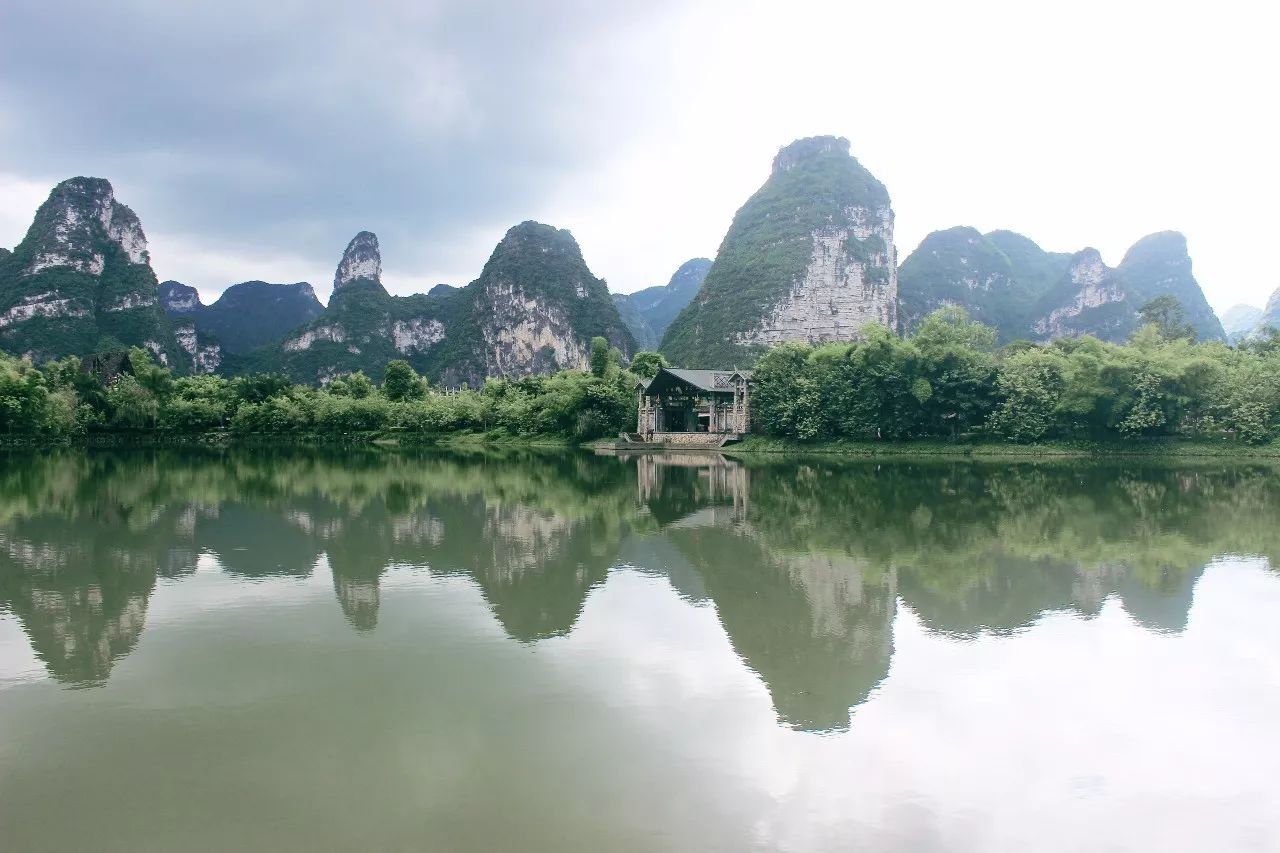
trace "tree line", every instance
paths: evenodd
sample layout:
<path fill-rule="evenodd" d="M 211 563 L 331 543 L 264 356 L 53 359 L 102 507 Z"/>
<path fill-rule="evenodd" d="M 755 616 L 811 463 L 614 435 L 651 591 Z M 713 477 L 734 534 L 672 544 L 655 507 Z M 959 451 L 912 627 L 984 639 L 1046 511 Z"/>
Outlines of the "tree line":
<path fill-rule="evenodd" d="M 752 389 L 753 431 L 800 442 L 931 439 L 1008 441 L 1133 440 L 1150 437 L 1225 438 L 1259 445 L 1280 438 L 1280 336 L 1274 334 L 1231 347 L 1219 342 L 1197 342 L 1173 300 L 1156 300 L 1143 307 L 1144 324 L 1126 344 L 1107 343 L 1093 337 L 1065 338 L 1044 345 L 1021 341 L 997 348 L 995 331 L 953 306 L 933 312 L 908 338 L 871 325 L 858 342 L 820 345 L 782 344 L 764 353 L 756 365 Z M 213 375 L 177 377 L 140 348 L 130 351 L 129 369 L 108 383 L 72 357 L 40 365 L 0 354 L 0 434 L 68 439 L 104 431 L 149 431 L 171 434 L 339 434 L 396 431 L 427 434 L 470 432 L 592 440 L 635 429 L 635 382 L 652 376 L 667 362 L 659 353 L 638 353 L 627 366 L 602 337 L 592 341 L 589 368 L 518 379 L 489 379 L 482 388 L 449 391 L 433 388 L 404 361 L 389 362 L 380 386 L 360 372 L 336 379 L 323 389 L 296 385 L 281 374 L 266 373 L 230 378 Z"/>
<path fill-rule="evenodd" d="M 229 378 L 216 375 L 176 376 L 143 349 L 130 349 L 126 369 L 109 379 L 83 368 L 80 358 L 70 357 L 36 366 L 28 360 L 0 354 L 0 435 L 71 439 L 102 432 L 151 432 L 174 435 L 225 432 L 234 434 L 325 435 L 395 431 L 415 433 L 501 432 L 524 436 L 557 436 L 585 441 L 615 434 L 635 421 L 634 374 L 622 366 L 620 354 L 599 337 L 592 342 L 589 369 L 512 380 L 490 379 L 479 389 L 434 389 L 402 359 L 389 362 L 380 385 L 361 372 L 338 378 L 321 389 L 297 385 L 281 374 L 265 373 Z"/>
<path fill-rule="evenodd" d="M 1234 347 L 1218 342 L 1197 342 L 1173 298 L 1159 298 L 1143 307 L 1144 323 L 1126 344 L 1107 343 L 1093 337 L 1065 338 L 1042 345 L 1020 340 L 997 349 L 994 329 L 972 321 L 963 309 L 947 306 L 928 315 L 911 337 L 899 338 L 884 327 L 869 327 L 859 342 L 821 345 L 783 344 L 763 354 L 754 373 L 752 398 L 757 428 L 768 434 L 803 441 L 951 438 L 987 439 L 1023 443 L 1058 440 L 1127 440 L 1153 437 L 1229 438 L 1260 445 L 1280 437 L 1280 338 L 1275 334 Z"/>

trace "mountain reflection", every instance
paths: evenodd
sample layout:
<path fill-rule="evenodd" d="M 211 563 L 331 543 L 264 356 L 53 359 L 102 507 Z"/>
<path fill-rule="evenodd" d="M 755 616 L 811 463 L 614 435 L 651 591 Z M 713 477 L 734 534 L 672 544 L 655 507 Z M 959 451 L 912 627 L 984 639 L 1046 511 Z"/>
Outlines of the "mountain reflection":
<path fill-rule="evenodd" d="M 1013 464 L 771 460 L 747 463 L 700 454 L 624 458 L 526 452 L 467 456 L 421 453 L 242 450 L 77 452 L 6 456 L 0 479 L 0 608 L 13 613 L 52 677 L 73 687 L 103 684 L 117 661 L 137 646 L 157 577 L 178 578 L 195 570 L 198 554 L 212 555 L 226 574 L 243 579 L 306 577 L 327 562 L 337 602 L 349 623 L 361 633 L 377 630 L 383 576 L 392 566 L 471 579 L 509 638 L 527 644 L 572 632 L 590 592 L 619 564 L 665 576 L 681 597 L 712 605 L 735 652 L 764 680 L 782 723 L 805 730 L 840 729 L 890 671 L 895 613 L 901 601 L 932 631 L 954 635 L 1018 631 L 1052 610 L 1094 616 L 1111 597 L 1149 631 L 1184 630 L 1196 582 L 1208 562 L 1226 552 L 1276 556 L 1280 537 L 1270 522 L 1280 501 L 1280 478 L 1265 466 L 1109 464 Z"/>

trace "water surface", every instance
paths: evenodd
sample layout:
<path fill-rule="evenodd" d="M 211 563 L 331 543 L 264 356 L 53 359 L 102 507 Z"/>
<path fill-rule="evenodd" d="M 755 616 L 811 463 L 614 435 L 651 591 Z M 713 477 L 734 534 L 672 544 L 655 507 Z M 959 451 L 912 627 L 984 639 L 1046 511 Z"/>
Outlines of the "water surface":
<path fill-rule="evenodd" d="M 1280 849 L 1280 582 L 1279 477 L 1272 468 L 1240 465 L 893 463 L 518 453 L 470 456 L 303 451 L 65 452 L 0 457 L 0 847 L 7 851 L 50 850 L 1011 851 Z"/>

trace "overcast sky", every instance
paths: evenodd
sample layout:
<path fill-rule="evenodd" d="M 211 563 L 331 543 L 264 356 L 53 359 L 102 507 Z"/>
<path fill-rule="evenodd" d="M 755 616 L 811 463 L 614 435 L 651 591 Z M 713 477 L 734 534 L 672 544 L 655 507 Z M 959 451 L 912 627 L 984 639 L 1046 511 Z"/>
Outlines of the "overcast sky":
<path fill-rule="evenodd" d="M 1276 5 L 1262 2 L 906 2 L 541 0 L 537 2 L 260 0 L 177 3 L 172 0 L 3 0 L 0 4 L 0 245 L 16 245 L 54 182 L 79 173 L 107 177 L 143 220 L 158 275 L 196 285 L 207 299 L 240 280 L 312 281 L 325 299 L 340 252 L 356 230 L 371 229 L 381 237 L 386 285 L 400 294 L 473 279 L 508 226 L 532 218 L 572 230 L 593 270 L 619 292 L 664 282 L 690 256 L 713 256 L 735 211 L 763 181 L 776 149 L 799 136 L 846 135 L 854 153 L 890 189 L 902 258 L 930 231 L 961 224 L 1018 230 L 1054 251 L 1096 246 L 1113 265 L 1141 235 L 1166 228 L 1185 232 L 1207 298 L 1220 310 L 1240 300 L 1260 305 L 1280 283 L 1275 248 L 1280 187 Z"/>

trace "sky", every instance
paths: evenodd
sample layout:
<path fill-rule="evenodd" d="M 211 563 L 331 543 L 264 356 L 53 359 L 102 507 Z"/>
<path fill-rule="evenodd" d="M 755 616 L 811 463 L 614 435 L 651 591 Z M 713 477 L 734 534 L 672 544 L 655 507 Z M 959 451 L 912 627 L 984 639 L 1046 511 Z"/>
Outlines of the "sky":
<path fill-rule="evenodd" d="M 16 245 L 54 182 L 79 174 L 107 177 L 144 222 L 157 275 L 195 285 L 207 301 L 238 280 L 311 281 L 326 299 L 341 251 L 357 230 L 375 230 L 382 244 L 384 283 L 397 294 L 472 281 L 508 227 L 530 218 L 572 230 L 592 271 L 621 293 L 664 282 L 690 257 L 713 257 L 734 213 L 767 177 L 776 149 L 797 138 L 827 133 L 849 138 L 853 154 L 889 188 L 897 218 L 896 243 L 903 258 L 931 231 L 959 225 L 1018 230 L 1052 251 L 1097 247 L 1112 266 L 1141 235 L 1170 228 L 1186 234 L 1198 279 L 1215 309 L 1246 302 L 1261 306 L 1280 281 L 1272 250 L 1280 186 L 1280 114 L 1275 110 L 1280 8 L 1261 2 L 1020 2 L 632 0 L 389 0 L 360 4 L 322 0 L 175 2 L 170 0 L 5 0 L 0 5 L 0 246 Z"/>

